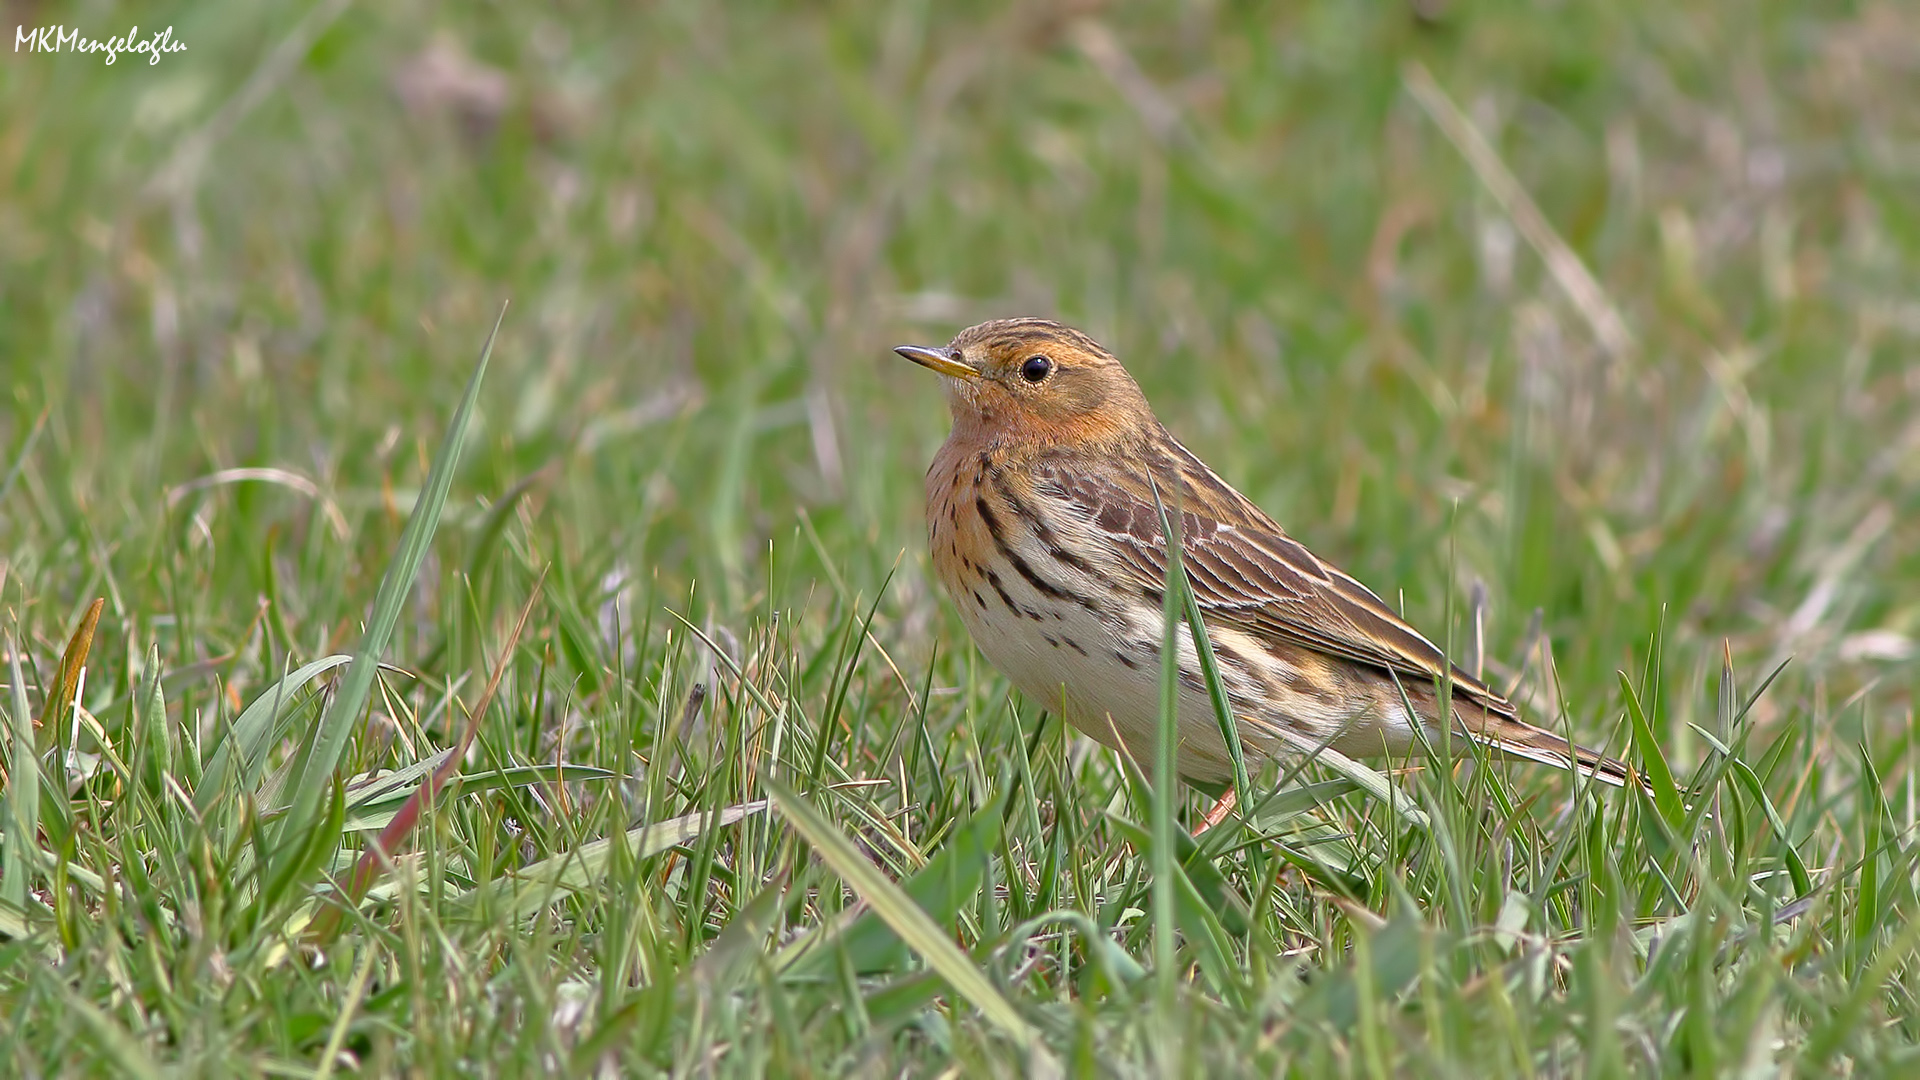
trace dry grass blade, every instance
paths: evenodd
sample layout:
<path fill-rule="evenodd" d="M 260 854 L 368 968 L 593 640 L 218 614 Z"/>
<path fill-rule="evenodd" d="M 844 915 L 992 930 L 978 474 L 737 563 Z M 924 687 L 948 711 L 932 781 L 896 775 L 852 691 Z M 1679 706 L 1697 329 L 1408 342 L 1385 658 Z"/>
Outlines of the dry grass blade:
<path fill-rule="evenodd" d="M 174 151 L 162 167 L 154 173 L 142 193 L 150 200 L 185 197 L 197 182 L 213 148 L 223 140 L 297 68 L 317 40 L 350 5 L 351 0 L 324 0 L 314 6 L 258 65 L 242 86 L 199 128 L 177 143 Z"/>
<path fill-rule="evenodd" d="M 1536 203 L 1471 121 L 1436 82 L 1425 66 L 1416 62 L 1405 67 L 1402 80 L 1418 102 L 1467 161 L 1486 188 L 1545 263 L 1552 277 L 1585 319 L 1602 346 L 1616 360 L 1626 360 L 1637 351 L 1637 342 L 1613 303 L 1583 263 L 1548 222 Z"/>
<path fill-rule="evenodd" d="M 543 569 L 505 641 L 481 698 L 469 714 L 464 728 L 456 744 L 420 787 L 416 789 L 361 856 L 344 887 L 344 905 L 353 906 L 363 897 L 383 865 L 390 865 L 392 857 L 418 822 L 422 812 L 454 775 L 476 736 L 479 724 L 490 708 L 517 648 L 529 617 L 539 597 L 546 575 Z M 339 908 L 330 908 L 315 920 L 312 936 L 319 940 L 330 938 L 339 925 Z"/>
<path fill-rule="evenodd" d="M 40 716 L 36 726 L 44 729 L 50 724 L 58 721 L 71 707 L 78 687 L 81 674 L 91 650 L 96 629 L 104 604 L 104 598 L 96 598 L 87 610 L 63 653 L 57 673 L 57 682 L 44 699 Z"/>
<path fill-rule="evenodd" d="M 350 529 L 337 503 L 323 492 L 314 481 L 292 470 L 268 467 L 226 469 L 193 479 L 169 489 L 166 502 L 171 509 L 188 495 L 215 487 L 250 482 L 273 484 L 296 492 L 318 503 L 326 516 L 330 527 L 338 539 L 344 542 L 350 536 Z"/>
<path fill-rule="evenodd" d="M 1192 140 L 1183 125 L 1180 107 L 1145 74 L 1112 29 L 1098 19 L 1082 18 L 1070 24 L 1066 32 L 1073 43 L 1101 72 L 1122 95 L 1155 140 L 1162 144 L 1191 144 Z"/>
<path fill-rule="evenodd" d="M 631 859 L 646 859 L 697 838 L 712 829 L 728 826 L 769 808 L 764 799 L 719 809 L 700 811 L 630 829 L 618 836 L 592 841 L 515 871 L 510 878 L 515 890 L 504 909 L 513 918 L 526 917 L 563 894 L 589 889 L 602 878 L 616 843 L 625 845 Z M 491 886 L 483 886 L 461 900 L 468 911 L 479 908 Z"/>

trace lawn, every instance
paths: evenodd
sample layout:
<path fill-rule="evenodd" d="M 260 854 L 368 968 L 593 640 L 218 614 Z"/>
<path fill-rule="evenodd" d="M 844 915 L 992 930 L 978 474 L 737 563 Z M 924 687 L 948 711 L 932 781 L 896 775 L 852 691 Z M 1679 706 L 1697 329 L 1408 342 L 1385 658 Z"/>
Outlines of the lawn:
<path fill-rule="evenodd" d="M 1920 12 L 1905 4 L 1451 2 L 1143 5 L 369 4 L 10 5 L 7 24 L 170 35 L 187 49 L 157 57 L 13 51 L 0 68 L 0 1066 L 11 1075 L 1640 1075 L 1905 1074 L 1920 1068 L 1920 745 L 1920 200 Z M 936 380 L 891 353 L 990 317 L 1033 314 L 1083 327 L 1123 358 L 1174 433 L 1287 527 L 1548 724 L 1635 762 L 1648 791 L 1596 790 L 1547 768 L 1491 761 L 1256 762 L 1248 813 L 1175 845 L 1209 800 L 1163 788 L 1018 695 L 977 655 L 927 565 L 920 480 L 949 423 Z"/>

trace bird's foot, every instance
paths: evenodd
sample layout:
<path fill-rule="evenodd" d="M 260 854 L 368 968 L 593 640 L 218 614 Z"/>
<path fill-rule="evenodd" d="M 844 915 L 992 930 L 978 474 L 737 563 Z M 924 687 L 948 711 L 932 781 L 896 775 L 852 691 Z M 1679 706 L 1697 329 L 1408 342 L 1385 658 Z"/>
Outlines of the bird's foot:
<path fill-rule="evenodd" d="M 1230 787 L 1207 812 L 1192 832 L 1192 836 L 1197 838 L 1226 819 L 1237 803 L 1237 790 Z"/>

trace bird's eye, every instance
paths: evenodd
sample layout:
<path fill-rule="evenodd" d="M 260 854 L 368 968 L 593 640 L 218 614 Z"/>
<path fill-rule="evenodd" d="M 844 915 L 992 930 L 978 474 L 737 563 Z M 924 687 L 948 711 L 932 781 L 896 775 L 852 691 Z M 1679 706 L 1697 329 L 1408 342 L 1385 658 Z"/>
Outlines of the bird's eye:
<path fill-rule="evenodd" d="M 1020 370 L 1022 377 L 1030 383 L 1037 384 L 1046 379 L 1053 369 L 1053 363 L 1048 357 L 1036 355 L 1027 359 L 1023 364 Z"/>

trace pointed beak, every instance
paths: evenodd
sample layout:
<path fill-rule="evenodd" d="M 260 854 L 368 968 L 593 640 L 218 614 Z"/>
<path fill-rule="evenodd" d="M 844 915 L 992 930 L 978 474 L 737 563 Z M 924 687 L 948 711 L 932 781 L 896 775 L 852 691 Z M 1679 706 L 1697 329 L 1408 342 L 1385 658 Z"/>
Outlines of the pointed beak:
<path fill-rule="evenodd" d="M 960 360 L 949 350 L 907 345 L 896 347 L 894 351 L 900 355 L 939 374 L 963 380 L 972 381 L 980 378 L 980 373 L 973 367 Z"/>

